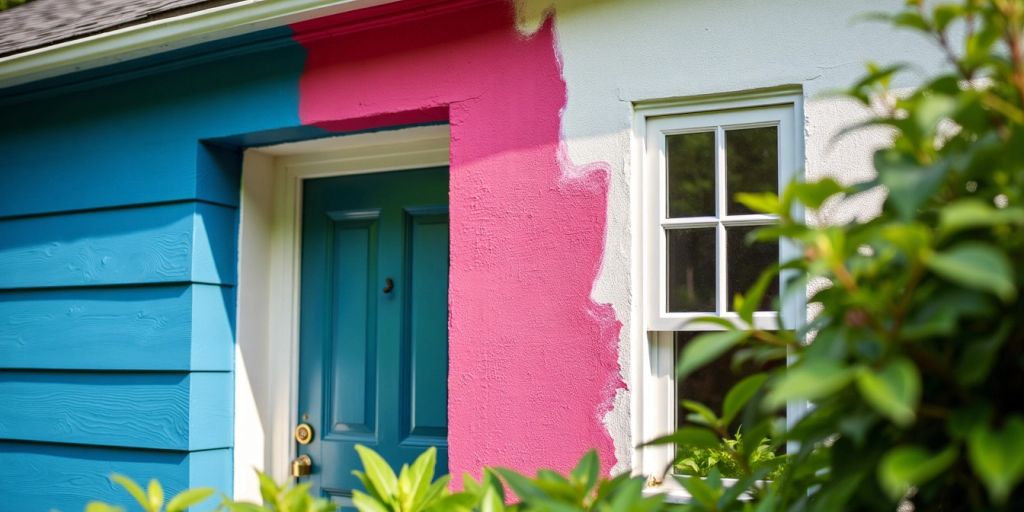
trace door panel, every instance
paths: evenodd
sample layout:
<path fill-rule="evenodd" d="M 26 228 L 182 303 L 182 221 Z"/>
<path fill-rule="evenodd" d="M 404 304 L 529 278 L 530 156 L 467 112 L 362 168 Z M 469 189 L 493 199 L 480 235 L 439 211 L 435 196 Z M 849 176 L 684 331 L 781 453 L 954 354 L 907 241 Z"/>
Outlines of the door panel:
<path fill-rule="evenodd" d="M 360 468 L 354 446 L 361 443 L 378 451 L 393 466 L 409 463 L 430 445 L 438 448 L 438 472 L 447 473 L 448 271 L 448 168 L 427 169 L 307 180 L 303 186 L 302 257 L 300 320 L 300 371 L 298 417 L 314 426 L 314 442 L 298 446 L 297 453 L 310 455 L 314 464 L 313 474 L 305 478 L 321 493 L 343 504 L 359 484 L 351 472 Z M 394 285 L 385 292 L 388 278 Z"/>
<path fill-rule="evenodd" d="M 331 276 L 333 309 L 331 342 L 325 349 L 331 362 L 325 377 L 331 383 L 324 388 L 331 391 L 325 399 L 329 429 L 324 434 L 330 438 L 374 433 L 376 402 L 376 342 L 374 334 L 375 295 L 369 284 L 369 277 L 375 274 L 377 233 L 377 214 L 356 212 L 330 213 L 333 222 L 331 249 L 328 272 Z"/>
<path fill-rule="evenodd" d="M 427 210 L 407 212 L 408 233 L 407 258 L 410 293 L 406 295 L 409 327 L 405 330 L 403 355 L 403 398 L 402 409 L 404 417 L 403 443 L 437 444 L 447 438 L 447 381 L 436 379 L 436 375 L 447 375 L 448 355 L 447 351 L 448 221 L 447 213 Z"/>

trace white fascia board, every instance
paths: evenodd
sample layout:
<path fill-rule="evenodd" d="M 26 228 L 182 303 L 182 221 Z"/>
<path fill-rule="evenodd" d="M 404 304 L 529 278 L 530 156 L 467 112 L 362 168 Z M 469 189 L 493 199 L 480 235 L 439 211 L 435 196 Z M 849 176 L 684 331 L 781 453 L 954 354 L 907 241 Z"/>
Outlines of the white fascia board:
<path fill-rule="evenodd" d="M 0 88 L 12 86 L 182 48 L 203 42 L 235 36 L 315 18 L 394 2 L 399 0 L 244 0 L 238 2 L 85 37 L 0 58 Z"/>

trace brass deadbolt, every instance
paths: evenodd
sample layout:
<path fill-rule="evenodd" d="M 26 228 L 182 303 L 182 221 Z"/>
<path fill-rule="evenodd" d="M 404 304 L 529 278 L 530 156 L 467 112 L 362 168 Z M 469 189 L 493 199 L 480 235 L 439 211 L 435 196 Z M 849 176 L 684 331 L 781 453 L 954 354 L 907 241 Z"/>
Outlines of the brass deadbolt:
<path fill-rule="evenodd" d="M 312 460 L 309 455 L 303 454 L 292 461 L 291 466 L 291 473 L 292 477 L 299 477 L 311 475 L 313 465 Z"/>
<path fill-rule="evenodd" d="M 314 437 L 314 431 L 311 425 L 307 423 L 300 423 L 295 427 L 294 434 L 295 439 L 299 444 L 306 445 L 312 442 Z"/>

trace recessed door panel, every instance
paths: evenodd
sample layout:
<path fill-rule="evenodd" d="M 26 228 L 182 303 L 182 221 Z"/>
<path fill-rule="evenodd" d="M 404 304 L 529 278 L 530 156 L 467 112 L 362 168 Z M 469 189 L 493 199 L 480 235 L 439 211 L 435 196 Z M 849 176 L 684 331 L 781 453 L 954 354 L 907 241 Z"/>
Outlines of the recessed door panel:
<path fill-rule="evenodd" d="M 376 359 L 375 298 L 369 283 L 376 275 L 377 212 L 332 212 L 332 235 L 329 273 L 332 290 L 330 357 L 324 360 L 329 366 L 325 374 L 330 380 L 330 394 L 324 402 L 329 409 L 330 429 L 328 436 L 347 436 L 352 439 L 373 434 L 376 408 Z"/>
<path fill-rule="evenodd" d="M 435 377 L 447 371 L 448 357 L 447 329 L 448 240 L 449 235 L 447 210 L 428 209 L 408 211 L 407 260 L 410 290 L 406 298 L 409 324 L 405 334 L 405 346 L 403 351 L 405 387 L 402 406 L 408 419 L 407 441 L 413 443 L 444 443 L 447 436 L 447 380 Z"/>

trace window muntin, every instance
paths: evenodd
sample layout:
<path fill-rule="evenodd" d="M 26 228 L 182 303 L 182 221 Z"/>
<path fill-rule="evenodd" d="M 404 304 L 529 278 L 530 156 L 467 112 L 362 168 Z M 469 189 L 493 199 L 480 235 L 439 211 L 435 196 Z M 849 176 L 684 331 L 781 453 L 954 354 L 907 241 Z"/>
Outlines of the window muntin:
<path fill-rule="evenodd" d="M 753 284 L 762 269 L 778 261 L 784 248 L 776 244 L 746 244 L 746 237 L 752 230 L 778 222 L 775 216 L 755 213 L 735 200 L 735 193 L 776 191 L 793 177 L 794 160 L 793 105 L 780 105 L 738 110 L 715 111 L 656 117 L 647 119 L 645 177 L 647 184 L 646 272 L 647 278 L 647 329 L 654 331 L 671 331 L 683 329 L 689 320 L 710 314 L 733 318 L 733 296 Z M 760 328 L 776 328 L 777 314 L 771 310 L 772 299 L 780 294 L 780 286 L 778 280 L 771 285 L 755 317 Z"/>

